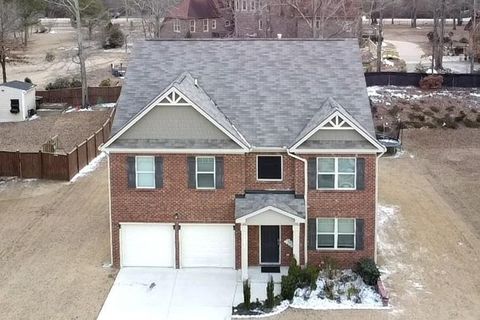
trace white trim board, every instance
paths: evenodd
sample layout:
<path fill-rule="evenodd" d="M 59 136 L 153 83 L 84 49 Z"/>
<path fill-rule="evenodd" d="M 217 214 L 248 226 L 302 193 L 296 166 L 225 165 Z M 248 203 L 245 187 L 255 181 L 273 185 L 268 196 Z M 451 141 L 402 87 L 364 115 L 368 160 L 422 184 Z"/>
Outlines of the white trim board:
<path fill-rule="evenodd" d="M 273 206 L 267 206 L 265 207 L 260 209 L 241 217 L 236 219 L 236 223 L 240 223 L 242 224 L 246 223 L 248 219 L 255 216 L 265 212 L 268 211 L 273 211 L 294 220 L 294 221 L 295 222 L 291 224 L 298 223 L 305 223 L 305 219 L 280 209 Z"/>
<path fill-rule="evenodd" d="M 250 147 L 247 142 L 243 142 L 238 139 L 216 121 L 201 108 L 190 100 L 179 90 L 172 84 L 165 92 L 159 95 L 154 99 L 139 113 L 135 116 L 128 122 L 112 137 L 101 147 L 102 151 L 106 149 L 129 129 L 147 114 L 155 107 L 158 106 L 167 105 L 171 106 L 180 105 L 184 106 L 187 105 L 192 107 L 226 135 L 236 143 L 245 151 L 248 151 Z M 187 102 L 187 104 L 183 103 L 178 104 L 174 103 L 164 104 L 160 102 L 167 98 L 170 94 L 177 95 L 182 99 Z M 239 135 L 243 138 L 243 136 Z"/>

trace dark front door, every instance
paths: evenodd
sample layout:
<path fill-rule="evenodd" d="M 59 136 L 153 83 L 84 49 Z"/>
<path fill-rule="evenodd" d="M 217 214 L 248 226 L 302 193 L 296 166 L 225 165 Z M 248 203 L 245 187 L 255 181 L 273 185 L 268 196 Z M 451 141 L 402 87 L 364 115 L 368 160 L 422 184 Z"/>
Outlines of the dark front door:
<path fill-rule="evenodd" d="M 279 247 L 280 241 L 279 226 L 261 226 L 261 263 L 266 264 L 278 264 L 280 261 L 279 256 L 280 252 Z"/>

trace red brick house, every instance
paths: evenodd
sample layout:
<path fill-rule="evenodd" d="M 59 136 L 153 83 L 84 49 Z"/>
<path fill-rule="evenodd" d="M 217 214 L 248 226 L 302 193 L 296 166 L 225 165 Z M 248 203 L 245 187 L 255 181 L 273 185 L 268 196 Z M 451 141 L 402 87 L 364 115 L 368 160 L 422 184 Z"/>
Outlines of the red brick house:
<path fill-rule="evenodd" d="M 356 40 L 235 40 L 182 40 L 146 41 L 138 44 L 132 57 L 118 104 L 112 137 L 102 148 L 108 153 L 110 193 L 112 258 L 114 267 L 153 266 L 177 268 L 200 267 L 220 267 L 241 269 L 243 278 L 248 277 L 248 268 L 261 266 L 266 272 L 288 265 L 293 256 L 302 264 L 320 265 L 329 256 L 347 268 L 363 257 L 375 257 L 377 176 L 377 159 L 385 150 L 376 140 L 358 46 Z"/>
<path fill-rule="evenodd" d="M 223 1 L 209 0 L 183 0 L 169 12 L 162 25 L 160 32 L 160 38 L 216 38 L 225 37 L 233 33 L 233 24 L 231 24 L 231 11 L 223 5 Z"/>

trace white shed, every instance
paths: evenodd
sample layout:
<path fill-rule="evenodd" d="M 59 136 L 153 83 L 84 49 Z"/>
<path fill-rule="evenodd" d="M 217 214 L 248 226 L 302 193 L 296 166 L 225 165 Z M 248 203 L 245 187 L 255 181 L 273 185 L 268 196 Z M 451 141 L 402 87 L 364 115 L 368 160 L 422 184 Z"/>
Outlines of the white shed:
<path fill-rule="evenodd" d="M 36 108 L 35 86 L 29 83 L 20 81 L 12 81 L 0 84 L 0 122 L 10 122 L 26 120 L 29 116 L 29 110 L 35 110 Z"/>

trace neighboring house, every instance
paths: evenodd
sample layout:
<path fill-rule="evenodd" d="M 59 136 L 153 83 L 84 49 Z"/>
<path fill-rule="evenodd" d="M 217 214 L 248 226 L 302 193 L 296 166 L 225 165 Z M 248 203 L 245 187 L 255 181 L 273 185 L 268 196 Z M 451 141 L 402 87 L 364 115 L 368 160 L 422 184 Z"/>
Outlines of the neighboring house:
<path fill-rule="evenodd" d="M 28 119 L 28 118 L 36 108 L 35 91 L 35 86 L 27 82 L 15 81 L 12 81 L 0 84 L 0 122 L 7 122 L 22 121 Z"/>
<path fill-rule="evenodd" d="M 160 34 L 160 38 L 216 38 L 225 37 L 231 34 L 233 29 L 233 25 L 231 25 L 231 11 L 224 7 L 221 2 L 214 0 L 182 0 L 178 5 L 171 10 L 163 22 Z"/>
<path fill-rule="evenodd" d="M 360 258 L 376 256 L 377 159 L 385 150 L 376 140 L 357 40 L 210 40 L 191 40 L 146 41 L 138 44 L 132 56 L 118 105 L 111 139 L 101 148 L 108 153 L 110 193 L 112 260 L 114 267 L 141 266 L 172 267 L 220 267 L 241 269 L 243 278 L 248 278 L 248 268 L 262 266 L 264 271 L 278 271 L 279 266 L 287 266 L 294 256 L 301 264 L 318 265 L 332 257 L 343 267 L 352 267 Z"/>

